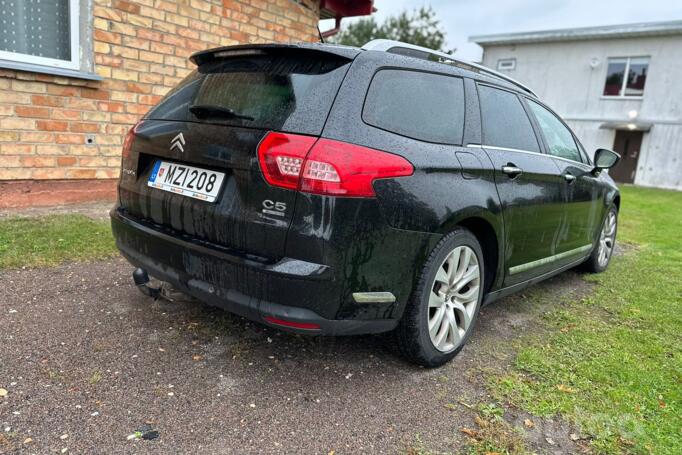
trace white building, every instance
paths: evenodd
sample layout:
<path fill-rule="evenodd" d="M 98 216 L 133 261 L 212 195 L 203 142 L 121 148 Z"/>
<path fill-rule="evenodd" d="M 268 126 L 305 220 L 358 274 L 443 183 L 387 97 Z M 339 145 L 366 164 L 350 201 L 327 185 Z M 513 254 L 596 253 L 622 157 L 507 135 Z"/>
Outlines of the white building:
<path fill-rule="evenodd" d="M 682 21 L 663 22 L 479 36 L 469 38 L 484 48 L 483 64 L 515 78 L 529 86 L 567 121 L 590 152 L 600 147 L 613 149 L 622 155 L 622 160 L 610 173 L 616 181 L 682 190 Z"/>

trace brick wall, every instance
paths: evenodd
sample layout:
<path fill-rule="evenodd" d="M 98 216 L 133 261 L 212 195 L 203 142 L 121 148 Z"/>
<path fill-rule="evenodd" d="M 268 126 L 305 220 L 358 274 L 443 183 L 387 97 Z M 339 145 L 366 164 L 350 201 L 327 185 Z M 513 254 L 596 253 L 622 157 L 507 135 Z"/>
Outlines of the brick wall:
<path fill-rule="evenodd" d="M 94 0 L 93 34 L 95 58 L 95 72 L 105 79 L 96 82 L 34 73 L 0 69 L 0 199 L 4 199 L 5 206 L 12 206 L 9 196 L 3 197 L 2 181 L 70 179 L 113 179 L 118 177 L 122 139 L 128 129 L 194 66 L 187 59 L 193 52 L 223 45 L 259 42 L 317 41 L 318 1 L 307 0 Z M 88 134 L 94 135 L 94 144 L 87 143 Z M 4 186 L 17 188 L 17 184 Z"/>

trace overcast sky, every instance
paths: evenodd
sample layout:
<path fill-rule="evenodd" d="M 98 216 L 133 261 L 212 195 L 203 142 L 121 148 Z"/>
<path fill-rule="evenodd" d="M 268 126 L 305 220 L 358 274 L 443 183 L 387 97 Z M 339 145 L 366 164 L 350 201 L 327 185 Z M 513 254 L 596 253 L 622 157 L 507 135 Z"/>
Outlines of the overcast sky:
<path fill-rule="evenodd" d="M 406 9 L 410 10 L 430 4 L 436 12 L 447 35 L 449 47 L 456 47 L 461 57 L 474 60 L 480 58 L 480 48 L 474 44 L 468 43 L 468 36 L 475 35 L 527 31 L 657 21 L 682 20 L 682 1 L 677 0 L 484 0 L 375 0 L 375 6 L 378 10 L 376 17 L 380 22 L 387 16 L 396 14 Z M 330 28 L 325 24 L 322 28 Z"/>

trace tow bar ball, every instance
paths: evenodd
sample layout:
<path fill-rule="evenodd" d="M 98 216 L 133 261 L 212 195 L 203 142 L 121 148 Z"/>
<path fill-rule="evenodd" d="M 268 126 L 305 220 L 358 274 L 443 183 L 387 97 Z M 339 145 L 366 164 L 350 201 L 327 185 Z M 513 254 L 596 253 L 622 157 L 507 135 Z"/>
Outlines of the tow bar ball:
<path fill-rule="evenodd" d="M 160 288 L 153 287 L 149 285 L 150 279 L 147 271 L 141 268 L 137 268 L 133 273 L 133 278 L 134 282 L 137 287 L 143 294 L 156 300 L 160 297 Z"/>

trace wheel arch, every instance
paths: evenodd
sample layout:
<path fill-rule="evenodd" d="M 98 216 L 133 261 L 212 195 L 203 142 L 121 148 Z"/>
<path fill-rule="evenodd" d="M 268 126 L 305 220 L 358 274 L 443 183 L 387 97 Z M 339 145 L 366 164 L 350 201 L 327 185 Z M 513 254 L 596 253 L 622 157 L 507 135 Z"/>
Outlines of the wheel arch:
<path fill-rule="evenodd" d="M 441 233 L 446 234 L 454 230 L 459 227 L 469 230 L 477 239 L 481 247 L 484 257 L 485 271 L 484 284 L 484 293 L 487 293 L 498 288 L 500 284 L 500 278 L 503 278 L 503 264 L 504 260 L 503 255 L 504 250 L 503 243 L 503 226 L 501 215 L 497 216 L 485 210 L 480 211 L 465 213 L 451 219 L 441 227 Z"/>
<path fill-rule="evenodd" d="M 605 209 L 608 209 L 611 205 L 615 205 L 618 210 L 620 210 L 621 195 L 618 189 L 614 186 L 607 188 L 604 194 L 604 198 L 603 200 Z"/>
<path fill-rule="evenodd" d="M 500 247 L 497 233 L 490 222 L 483 218 L 479 217 L 470 217 L 459 221 L 457 225 L 469 230 L 477 239 L 483 253 L 483 257 L 485 267 L 484 286 L 484 293 L 488 293 L 492 288 L 498 275 L 498 267 L 500 260 Z"/>

